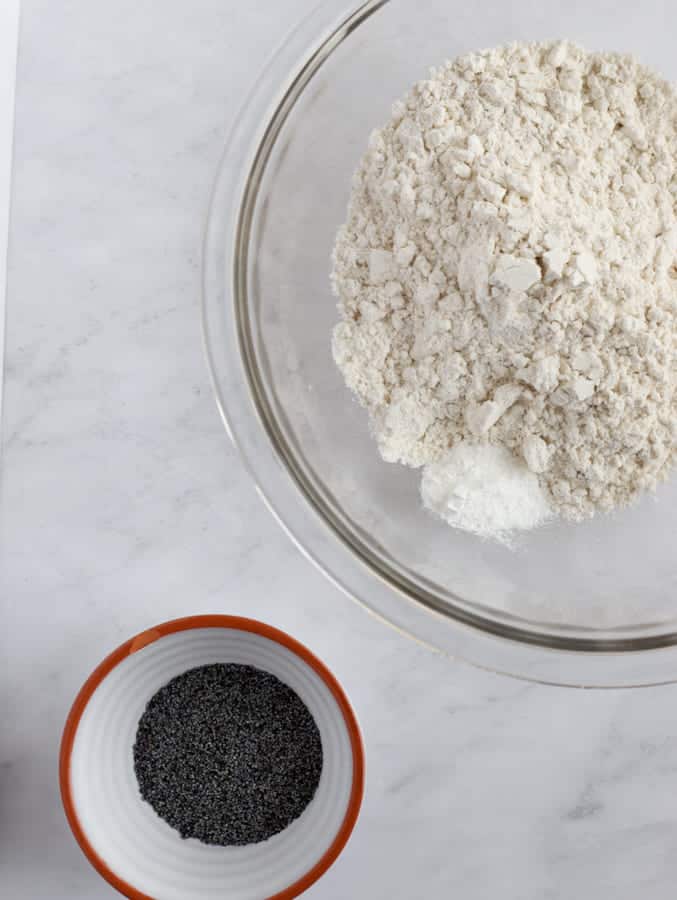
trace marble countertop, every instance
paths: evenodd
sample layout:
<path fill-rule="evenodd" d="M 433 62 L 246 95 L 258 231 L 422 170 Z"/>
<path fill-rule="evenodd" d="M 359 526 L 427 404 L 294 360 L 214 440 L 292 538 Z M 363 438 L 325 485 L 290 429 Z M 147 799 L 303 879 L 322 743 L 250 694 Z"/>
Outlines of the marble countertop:
<path fill-rule="evenodd" d="M 19 0 L 6 0 L 0 7 L 0 422 L 2 413 L 2 388 L 4 365 L 4 336 L 7 250 L 11 183 L 11 164 L 13 145 L 14 102 L 19 14 Z"/>
<path fill-rule="evenodd" d="M 677 686 L 634 691 L 576 691 L 527 685 L 434 655 L 383 626 L 334 589 L 298 552 L 262 506 L 219 421 L 202 352 L 198 310 L 201 233 L 210 187 L 229 123 L 247 86 L 288 27 L 313 5 L 313 1 L 166 0 L 162 3 L 24 0 L 19 56 L 10 248 L 0 518 L 0 596 L 4 669 L 0 739 L 0 876 L 3 896 L 31 900 L 102 900 L 116 896 L 88 865 L 70 834 L 60 807 L 56 774 L 58 742 L 65 715 L 83 679 L 103 656 L 126 637 L 157 622 L 189 613 L 226 611 L 258 617 L 295 634 L 328 663 L 351 696 L 365 733 L 369 780 L 360 822 L 343 856 L 307 896 L 318 900 L 442 898 L 532 900 L 673 898 L 677 876 L 677 816 L 673 792 L 677 775 Z"/>

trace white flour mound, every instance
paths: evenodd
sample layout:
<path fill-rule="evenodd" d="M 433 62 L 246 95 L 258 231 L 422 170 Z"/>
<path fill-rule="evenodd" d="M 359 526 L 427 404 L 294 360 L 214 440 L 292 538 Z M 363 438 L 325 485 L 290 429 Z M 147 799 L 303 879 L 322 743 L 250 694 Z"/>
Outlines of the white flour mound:
<path fill-rule="evenodd" d="M 552 515 L 547 500 L 536 475 L 520 460 L 503 447 L 488 445 L 476 446 L 461 441 L 440 462 L 429 464 L 424 468 L 421 483 L 421 495 L 424 506 L 455 527 L 511 545 L 516 531 L 529 530 L 546 522 Z"/>
<path fill-rule="evenodd" d="M 500 445 L 528 464 L 556 512 L 574 520 L 625 504 L 666 477 L 676 458 L 677 403 L 675 386 L 677 286 L 677 95 L 671 86 L 627 56 L 588 53 L 564 42 L 548 44 L 517 44 L 472 54 L 441 66 L 395 105 L 390 123 L 373 134 L 354 181 L 347 222 L 338 232 L 332 276 L 342 318 L 334 330 L 333 353 L 346 381 L 368 411 L 383 459 L 416 467 L 437 462 L 460 443 Z"/>

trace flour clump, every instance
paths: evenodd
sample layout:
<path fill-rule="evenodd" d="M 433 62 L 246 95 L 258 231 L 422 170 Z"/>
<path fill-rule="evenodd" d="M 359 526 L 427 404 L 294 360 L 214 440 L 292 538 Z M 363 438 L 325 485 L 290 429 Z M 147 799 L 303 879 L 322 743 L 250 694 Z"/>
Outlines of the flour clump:
<path fill-rule="evenodd" d="M 347 221 L 337 235 L 332 279 L 342 317 L 333 334 L 333 355 L 348 385 L 369 412 L 372 430 L 383 459 L 415 467 L 438 465 L 456 446 L 498 445 L 529 468 L 556 514 L 575 520 L 625 505 L 666 478 L 674 464 L 677 426 L 675 317 L 677 309 L 677 95 L 671 86 L 631 58 L 613 54 L 591 54 L 565 42 L 542 44 L 516 44 L 464 56 L 435 70 L 394 107 L 391 122 L 373 134 L 354 180 Z"/>

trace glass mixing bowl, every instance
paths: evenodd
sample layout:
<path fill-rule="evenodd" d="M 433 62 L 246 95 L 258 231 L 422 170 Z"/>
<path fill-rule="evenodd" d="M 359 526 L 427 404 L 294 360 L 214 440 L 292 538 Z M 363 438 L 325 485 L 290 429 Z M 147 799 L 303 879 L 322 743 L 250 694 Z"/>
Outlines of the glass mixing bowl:
<path fill-rule="evenodd" d="M 204 253 L 204 333 L 218 401 L 228 429 L 268 505 L 301 548 L 336 584 L 392 625 L 435 648 L 490 669 L 538 681 L 579 686 L 636 686 L 677 680 L 677 478 L 629 510 L 580 525 L 556 523 L 527 535 L 517 552 L 451 529 L 422 510 L 418 494 L 419 472 L 383 463 L 369 434 L 366 414 L 351 397 L 331 359 L 330 334 L 338 315 L 329 284 L 330 256 L 337 228 L 344 219 L 352 176 L 372 128 L 388 119 L 392 102 L 435 64 L 460 53 L 513 40 L 572 39 L 591 49 L 631 51 L 667 77 L 675 80 L 674 27 L 677 15 L 664 0 L 645 0 L 622 9 L 612 0 L 526 3 L 372 0 L 336 23 L 334 2 L 324 3 L 285 40 L 248 99 L 226 149 L 213 194 Z"/>

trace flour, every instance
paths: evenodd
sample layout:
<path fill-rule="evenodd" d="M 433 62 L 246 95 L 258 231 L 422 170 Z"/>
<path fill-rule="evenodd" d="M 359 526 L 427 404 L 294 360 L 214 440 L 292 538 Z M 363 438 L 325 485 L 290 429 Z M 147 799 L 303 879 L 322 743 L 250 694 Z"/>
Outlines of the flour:
<path fill-rule="evenodd" d="M 547 500 L 535 474 L 520 460 L 503 447 L 490 445 L 477 446 L 461 441 L 440 462 L 427 465 L 424 469 L 421 481 L 421 495 L 424 506 L 455 527 L 510 545 L 514 542 L 515 532 L 532 529 L 546 522 L 552 515 Z"/>
<path fill-rule="evenodd" d="M 333 281 L 342 318 L 333 335 L 333 355 L 349 386 L 369 412 L 373 432 L 383 459 L 416 467 L 439 463 L 459 443 L 500 446 L 524 463 L 537 478 L 554 512 L 575 520 L 628 503 L 666 478 L 676 459 L 675 320 L 677 309 L 677 96 L 671 86 L 627 56 L 595 54 L 563 42 L 550 44 L 516 44 L 466 56 L 441 66 L 394 106 L 391 123 L 374 133 L 355 177 L 346 225 L 339 230 L 334 255 Z"/>

